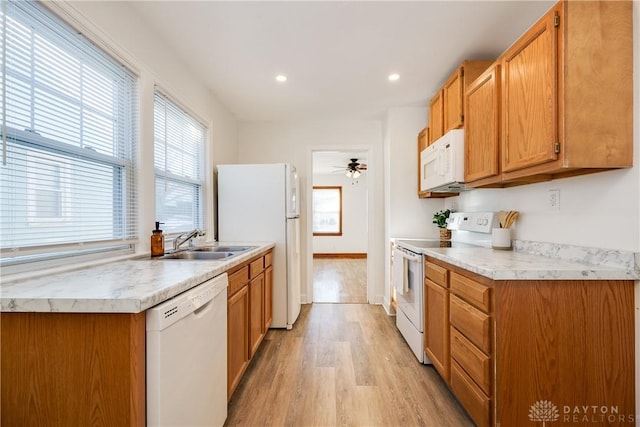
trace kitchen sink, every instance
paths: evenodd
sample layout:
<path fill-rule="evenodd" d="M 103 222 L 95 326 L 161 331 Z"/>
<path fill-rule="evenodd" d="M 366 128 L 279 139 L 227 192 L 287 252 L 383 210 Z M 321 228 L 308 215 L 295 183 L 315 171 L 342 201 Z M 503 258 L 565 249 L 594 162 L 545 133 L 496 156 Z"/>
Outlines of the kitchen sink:
<path fill-rule="evenodd" d="M 213 246 L 206 246 L 187 248 L 155 258 L 158 260 L 223 260 L 240 254 L 246 251 L 256 248 L 258 246 L 221 246 L 215 245 Z"/>
<path fill-rule="evenodd" d="M 204 246 L 198 247 L 189 248 L 188 251 L 209 252 L 230 252 L 237 253 L 246 251 L 255 248 L 255 246 Z"/>
<path fill-rule="evenodd" d="M 219 252 L 197 251 L 193 251 L 190 250 L 186 251 L 182 251 L 168 254 L 155 258 L 161 260 L 174 260 L 172 259 L 181 260 L 214 260 L 225 259 L 234 256 L 240 253 L 228 252 Z"/>

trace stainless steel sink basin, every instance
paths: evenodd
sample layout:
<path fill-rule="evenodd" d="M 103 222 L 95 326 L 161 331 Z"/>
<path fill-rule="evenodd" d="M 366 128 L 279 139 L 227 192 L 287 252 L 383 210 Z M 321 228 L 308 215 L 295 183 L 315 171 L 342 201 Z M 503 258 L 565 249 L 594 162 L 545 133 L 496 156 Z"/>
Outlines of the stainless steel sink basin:
<path fill-rule="evenodd" d="M 230 252 L 237 253 L 246 251 L 255 248 L 255 246 L 204 246 L 200 247 L 196 247 L 188 249 L 189 251 L 208 252 Z"/>
<path fill-rule="evenodd" d="M 188 248 L 182 249 L 176 252 L 170 253 L 154 258 L 157 260 L 223 260 L 241 254 L 246 251 L 256 248 L 258 246 L 223 246 L 214 245 L 210 246 L 205 246 Z"/>
<path fill-rule="evenodd" d="M 179 260 L 214 260 L 225 259 L 233 256 L 239 253 L 227 252 L 218 252 L 196 251 L 188 251 L 183 251 L 169 254 L 156 258 L 160 260 L 170 260 L 174 259 Z"/>

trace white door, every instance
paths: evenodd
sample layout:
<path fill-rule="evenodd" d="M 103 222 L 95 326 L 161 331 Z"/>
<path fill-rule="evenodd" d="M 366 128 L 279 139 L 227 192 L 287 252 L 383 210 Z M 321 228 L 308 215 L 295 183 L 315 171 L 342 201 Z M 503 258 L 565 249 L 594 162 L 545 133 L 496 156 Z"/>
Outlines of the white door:
<path fill-rule="evenodd" d="M 422 269 L 422 255 L 410 253 L 400 249 L 403 256 L 406 260 L 403 264 L 403 279 L 396 281 L 396 286 L 403 286 L 403 289 L 396 288 L 396 297 L 399 308 L 419 332 L 423 332 L 423 308 L 422 278 L 423 274 Z"/>

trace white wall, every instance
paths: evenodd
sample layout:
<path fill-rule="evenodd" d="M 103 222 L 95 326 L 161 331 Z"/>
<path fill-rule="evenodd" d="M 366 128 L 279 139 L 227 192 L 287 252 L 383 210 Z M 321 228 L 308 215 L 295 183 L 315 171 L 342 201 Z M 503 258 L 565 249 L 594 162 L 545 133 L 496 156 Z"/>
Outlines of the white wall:
<path fill-rule="evenodd" d="M 304 232 L 301 241 L 301 249 L 303 262 L 302 277 L 306 279 L 301 292 L 304 301 L 312 301 L 312 256 L 311 223 L 307 216 L 311 209 L 310 192 L 312 185 L 312 150 L 349 150 L 365 151 L 368 165 L 367 192 L 369 234 L 368 249 L 368 300 L 373 303 L 381 303 L 384 283 L 384 227 L 382 137 L 381 122 L 376 120 L 345 120 L 339 121 L 254 122 L 239 122 L 239 162 L 244 163 L 258 163 L 289 162 L 295 164 L 301 177 L 301 185 L 304 191 L 301 195 L 301 228 Z"/>
<path fill-rule="evenodd" d="M 470 191 L 444 203 L 461 211 L 481 211 L 516 210 L 521 213 L 513 232 L 513 238 L 518 239 L 633 251 L 639 251 L 639 188 L 640 170 L 637 166 L 631 169 L 605 172 L 504 189 L 479 189 Z M 557 212 L 550 209 L 546 202 L 550 188 L 560 190 L 560 208 Z M 634 164 L 638 164 L 637 148 Z"/>
<path fill-rule="evenodd" d="M 393 108 L 388 111 L 386 117 L 386 133 L 384 142 L 387 168 L 384 182 L 388 184 L 388 191 L 385 198 L 388 215 L 388 235 L 392 237 L 438 238 L 438 228 L 432 224 L 431 217 L 436 210 L 442 209 L 443 203 L 442 199 L 418 199 L 418 184 L 417 180 L 418 172 L 417 134 L 427 125 L 428 115 L 428 108 L 417 108 L 406 107 L 402 108 Z"/>
<path fill-rule="evenodd" d="M 153 161 L 153 94 L 155 84 L 159 85 L 177 102 L 205 123 L 208 128 L 207 171 L 212 171 L 215 164 L 237 162 L 237 124 L 234 117 L 193 73 L 182 64 L 180 60 L 145 21 L 141 19 L 129 2 L 78 2 L 46 2 L 49 7 L 107 51 L 128 65 L 140 78 L 140 131 L 141 145 L 139 154 L 141 162 L 139 195 L 140 209 L 139 219 L 141 244 L 138 250 L 149 251 L 149 241 L 147 234 L 152 230 L 155 219 L 155 199 Z M 205 228 L 213 230 L 213 173 L 207 173 L 207 188 L 205 192 Z"/>
<path fill-rule="evenodd" d="M 428 123 L 428 109 L 415 107 L 400 107 L 390 109 L 386 114 L 384 126 L 385 179 L 385 210 L 387 214 L 387 220 L 385 230 L 385 242 L 394 237 L 425 238 L 438 238 L 438 228 L 432 224 L 432 217 L 434 212 L 443 208 L 444 204 L 443 199 L 419 199 L 417 195 L 418 191 L 418 166 L 417 135 Z M 389 311 L 390 303 L 390 251 L 388 243 L 385 252 L 385 289 L 383 305 Z"/>
<path fill-rule="evenodd" d="M 356 181 L 346 177 L 343 173 L 324 175 L 326 174 L 313 174 L 313 186 L 342 186 L 342 236 L 313 236 L 313 254 L 332 253 L 366 253 L 368 237 L 367 226 L 367 172 L 364 172 Z"/>

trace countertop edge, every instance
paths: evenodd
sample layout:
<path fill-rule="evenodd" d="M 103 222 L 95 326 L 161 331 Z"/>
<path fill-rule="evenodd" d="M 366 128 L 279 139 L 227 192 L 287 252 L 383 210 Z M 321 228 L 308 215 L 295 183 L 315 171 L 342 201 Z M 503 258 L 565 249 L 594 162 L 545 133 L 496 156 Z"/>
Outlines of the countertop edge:
<path fill-rule="evenodd" d="M 105 314 L 109 313 L 130 314 L 141 313 L 154 306 L 170 299 L 249 260 L 250 259 L 275 247 L 275 242 L 241 242 L 243 245 L 258 246 L 229 260 L 217 261 L 204 261 L 192 260 L 184 261 L 151 259 L 147 256 L 137 257 L 124 263 L 120 260 L 94 267 L 88 267 L 59 274 L 62 280 L 66 277 L 72 277 L 76 274 L 90 274 L 92 270 L 111 265 L 115 271 L 126 263 L 134 263 L 142 265 L 149 263 L 149 269 L 159 267 L 158 263 L 162 263 L 162 270 L 171 270 L 171 265 L 178 267 L 193 263 L 197 263 L 199 267 L 206 266 L 200 273 L 188 274 L 161 288 L 141 291 L 139 296 L 131 296 L 119 297 L 120 289 L 111 297 L 84 297 L 80 298 L 60 297 L 49 296 L 45 287 L 38 289 L 41 295 L 22 296 L 12 295 L 12 288 L 20 289 L 21 285 L 41 282 L 43 278 L 21 280 L 1 287 L 0 312 L 5 313 L 29 312 L 50 313 L 94 313 Z M 122 284 L 124 290 L 135 285 Z M 47 276 L 49 280 L 57 275 Z M 241 244 L 236 242 L 223 242 L 225 243 Z"/>
<path fill-rule="evenodd" d="M 537 253 L 530 253 L 511 251 L 499 251 L 483 246 L 478 246 L 474 248 L 465 248 L 464 250 L 484 255 L 491 253 L 501 260 L 492 265 L 460 259 L 460 255 L 453 256 L 442 252 L 452 249 L 444 248 L 425 248 L 410 244 L 410 239 L 393 239 L 393 241 L 404 240 L 401 245 L 426 256 L 431 257 L 496 281 L 559 280 L 640 280 L 640 271 L 635 269 L 619 267 L 593 265 L 572 260 L 546 257 Z M 518 258 L 522 258 L 521 266 L 518 265 Z M 530 262 L 535 259 L 536 263 Z"/>

